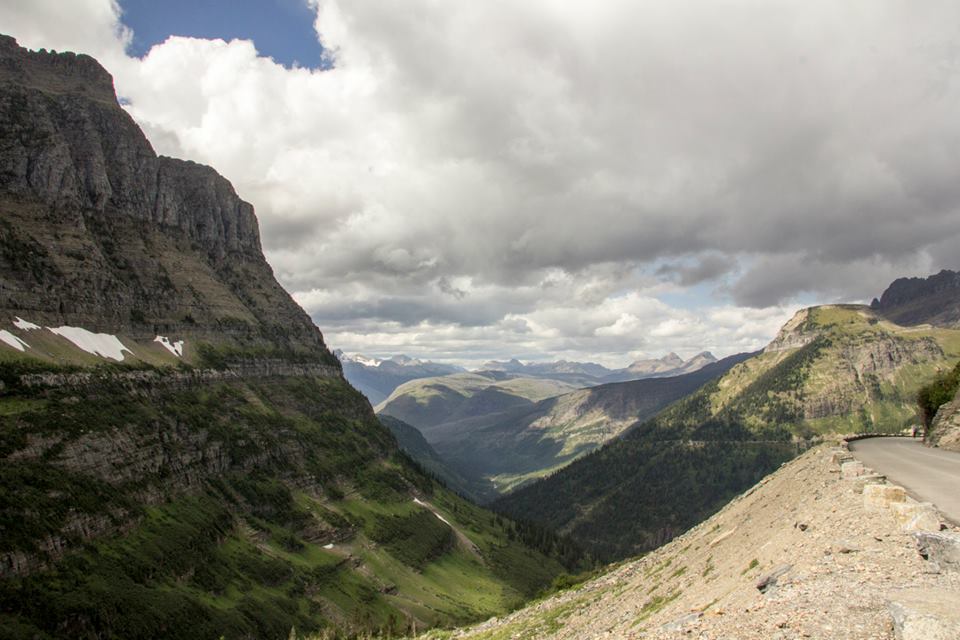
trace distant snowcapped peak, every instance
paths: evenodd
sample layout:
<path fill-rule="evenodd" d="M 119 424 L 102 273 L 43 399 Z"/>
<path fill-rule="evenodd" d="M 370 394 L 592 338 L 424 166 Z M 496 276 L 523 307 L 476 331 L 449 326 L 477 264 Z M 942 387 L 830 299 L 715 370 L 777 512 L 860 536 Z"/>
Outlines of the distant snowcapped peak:
<path fill-rule="evenodd" d="M 379 359 L 365 356 L 361 354 L 355 354 L 352 358 L 354 361 L 365 366 L 372 367 L 379 367 L 383 361 Z"/>

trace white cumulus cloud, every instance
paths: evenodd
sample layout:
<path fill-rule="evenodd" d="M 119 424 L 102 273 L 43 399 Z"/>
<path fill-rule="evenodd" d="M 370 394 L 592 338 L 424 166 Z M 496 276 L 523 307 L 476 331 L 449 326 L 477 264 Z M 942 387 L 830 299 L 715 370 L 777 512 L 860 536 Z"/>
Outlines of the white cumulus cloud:
<path fill-rule="evenodd" d="M 38 1 L 0 6 L 0 25 L 27 46 L 79 50 L 95 55 L 114 73 L 118 90 L 158 151 L 214 165 L 257 207 L 267 254 L 280 279 L 314 317 L 332 345 L 366 353 L 400 351 L 464 361 L 507 356 L 580 358 L 622 364 L 633 355 L 714 350 L 721 355 L 762 346 L 801 302 L 870 299 L 893 278 L 949 267 L 960 235 L 960 34 L 960 5 L 950 0 L 909 3 L 900 0 L 560 1 L 517 2 L 314 0 L 317 35 L 334 64 L 330 70 L 288 69 L 259 54 L 252 42 L 171 37 L 139 60 L 123 54 L 130 37 L 113 0 Z"/>

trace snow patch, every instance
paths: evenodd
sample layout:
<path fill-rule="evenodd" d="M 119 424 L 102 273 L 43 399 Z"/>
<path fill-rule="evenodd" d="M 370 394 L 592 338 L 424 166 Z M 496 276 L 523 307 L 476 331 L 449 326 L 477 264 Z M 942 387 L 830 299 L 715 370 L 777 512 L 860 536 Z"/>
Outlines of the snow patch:
<path fill-rule="evenodd" d="M 131 350 L 124 346 L 116 336 L 109 334 L 93 333 L 83 328 L 66 326 L 54 328 L 47 328 L 53 333 L 65 338 L 82 350 L 95 355 L 120 361 L 124 359 L 124 351 L 132 354 Z"/>
<path fill-rule="evenodd" d="M 29 348 L 29 345 L 18 337 L 6 330 L 0 330 L 0 341 L 21 352 L 25 351 L 26 348 Z"/>
<path fill-rule="evenodd" d="M 28 321 L 24 320 L 19 317 L 15 317 L 13 324 L 16 328 L 27 331 L 41 329 L 40 326 Z"/>
<path fill-rule="evenodd" d="M 325 545 L 324 544 L 323 548 L 329 550 L 334 548 L 334 544 L 330 543 L 329 543 Z"/>
<path fill-rule="evenodd" d="M 154 342 L 158 342 L 165 348 L 177 357 L 182 357 L 184 341 L 181 340 L 171 343 L 169 338 L 157 335 L 155 338 Z"/>
<path fill-rule="evenodd" d="M 375 358 L 369 358 L 360 354 L 356 354 L 353 358 L 354 361 L 362 365 L 369 367 L 379 367 L 382 363 L 382 361 Z"/>
<path fill-rule="evenodd" d="M 413 501 L 415 503 L 426 508 L 430 509 L 433 514 L 441 521 L 449 526 L 453 527 L 453 525 L 438 513 L 429 507 L 428 505 L 417 498 L 414 498 Z"/>

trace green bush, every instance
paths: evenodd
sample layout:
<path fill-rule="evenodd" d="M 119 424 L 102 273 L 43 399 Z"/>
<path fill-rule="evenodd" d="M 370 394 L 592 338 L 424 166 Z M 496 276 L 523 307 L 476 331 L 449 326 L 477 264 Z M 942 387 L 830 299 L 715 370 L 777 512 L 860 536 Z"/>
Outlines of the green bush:
<path fill-rule="evenodd" d="M 960 362 L 953 369 L 939 376 L 928 385 L 920 389 L 917 396 L 917 402 L 925 428 L 930 426 L 940 406 L 952 400 L 960 386 Z"/>

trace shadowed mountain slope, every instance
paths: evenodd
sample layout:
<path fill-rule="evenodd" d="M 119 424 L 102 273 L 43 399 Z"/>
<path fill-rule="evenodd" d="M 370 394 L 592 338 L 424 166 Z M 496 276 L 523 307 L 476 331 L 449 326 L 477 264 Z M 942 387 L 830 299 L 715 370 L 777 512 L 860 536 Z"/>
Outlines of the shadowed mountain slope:
<path fill-rule="evenodd" d="M 506 491 L 549 473 L 618 436 L 635 423 L 649 418 L 671 403 L 685 396 L 746 358 L 749 354 L 740 354 L 707 366 L 693 373 L 669 378 L 653 378 L 628 382 L 607 384 L 571 392 L 528 405 L 425 427 L 420 430 L 451 467 L 466 475 L 493 480 L 499 491 Z"/>
<path fill-rule="evenodd" d="M 875 299 L 871 305 L 872 309 L 884 317 L 900 325 L 909 326 L 927 323 L 935 326 L 946 327 L 960 327 L 960 273 L 948 270 L 943 270 L 926 278 L 902 278 L 895 281 L 884 291 L 879 300 Z"/>

